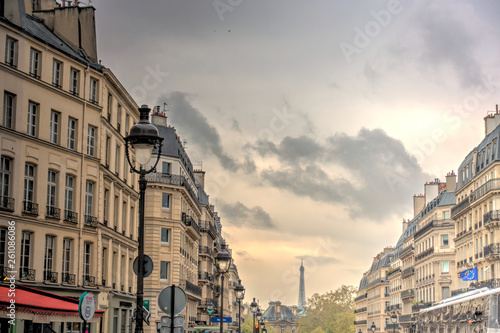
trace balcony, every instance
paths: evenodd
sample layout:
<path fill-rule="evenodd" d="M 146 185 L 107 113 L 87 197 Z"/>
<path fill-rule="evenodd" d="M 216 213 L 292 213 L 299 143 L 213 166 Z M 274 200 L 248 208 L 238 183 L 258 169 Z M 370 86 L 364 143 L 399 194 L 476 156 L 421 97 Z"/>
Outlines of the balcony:
<path fill-rule="evenodd" d="M 14 212 L 14 206 L 15 200 L 12 198 L 4 196 L 0 196 L 0 210 L 4 211 L 13 212 Z"/>
<path fill-rule="evenodd" d="M 62 278 L 62 284 L 71 285 L 75 285 L 76 281 L 76 277 L 75 274 L 64 273 L 63 272 L 61 276 Z"/>
<path fill-rule="evenodd" d="M 483 216 L 484 225 L 486 226 L 492 222 L 496 222 L 500 221 L 500 210 L 495 210 L 485 213 Z"/>
<path fill-rule="evenodd" d="M 46 270 L 44 272 L 44 282 L 49 283 L 57 284 L 58 282 L 58 273 L 56 272 L 54 272 Z"/>
<path fill-rule="evenodd" d="M 378 284 L 383 283 L 388 283 L 388 280 L 381 278 L 379 278 L 367 284 L 366 288 L 369 288 Z"/>
<path fill-rule="evenodd" d="M 198 272 L 198 280 L 203 280 L 213 282 L 214 278 L 213 275 L 207 272 Z"/>
<path fill-rule="evenodd" d="M 407 254 L 412 251 L 413 251 L 414 248 L 413 245 L 410 245 L 408 246 L 402 250 L 400 254 L 400 258 L 405 257 L 403 256 Z"/>
<path fill-rule="evenodd" d="M 367 293 L 364 294 L 359 296 L 355 298 L 355 302 L 357 302 L 363 299 L 367 298 Z"/>
<path fill-rule="evenodd" d="M 182 221 L 183 221 L 185 226 L 192 227 L 193 230 L 199 235 L 201 235 L 200 228 L 197 223 L 196 223 L 192 217 L 188 216 L 184 213 L 183 213 L 182 217 Z"/>
<path fill-rule="evenodd" d="M 98 218 L 93 216 L 87 215 L 85 215 L 84 224 L 86 226 L 90 227 L 97 228 Z"/>
<path fill-rule="evenodd" d="M 202 295 L 202 288 L 186 280 L 184 282 L 184 287 L 186 291 L 196 296 L 201 297 Z"/>
<path fill-rule="evenodd" d="M 462 211 L 470 205 L 470 198 L 469 196 L 465 198 L 451 209 L 451 217 L 454 219 L 456 215 Z"/>
<path fill-rule="evenodd" d="M 432 220 L 432 221 L 417 231 L 416 231 L 414 235 L 414 239 L 416 240 L 421 236 L 422 236 L 428 231 L 434 228 L 444 228 L 453 226 L 454 224 L 452 220 Z"/>
<path fill-rule="evenodd" d="M 358 321 L 354 321 L 354 325 L 365 325 L 367 324 L 367 320 L 362 320 Z"/>
<path fill-rule="evenodd" d="M 413 321 L 412 316 L 411 314 L 406 314 L 408 315 L 400 315 L 398 319 L 399 319 L 399 323 L 406 323 L 411 322 Z"/>
<path fill-rule="evenodd" d="M 96 287 L 95 277 L 93 276 L 87 275 L 83 275 L 83 286 L 86 287 Z"/>
<path fill-rule="evenodd" d="M 153 173 L 146 175 L 147 182 L 160 183 L 168 185 L 181 186 L 185 188 L 190 195 L 193 201 L 197 207 L 201 210 L 201 207 L 198 200 L 198 196 L 196 194 L 198 190 L 191 188 L 188 180 L 184 176 L 176 175 L 172 175 L 160 173 L 156 172 L 158 173 Z"/>
<path fill-rule="evenodd" d="M 421 253 L 416 256 L 415 257 L 415 262 L 416 262 L 434 253 L 434 247 L 433 247 L 431 248 L 430 248 Z"/>
<path fill-rule="evenodd" d="M 400 328 L 399 324 L 395 323 L 397 324 L 386 324 L 385 329 L 386 332 L 394 331 L 396 330 L 400 330 Z"/>
<path fill-rule="evenodd" d="M 423 303 L 415 305 L 412 305 L 412 313 L 414 312 L 418 312 L 421 310 L 419 309 L 424 309 L 429 307 L 433 305 L 432 304 L 431 302 L 426 302 L 428 303 Z"/>
<path fill-rule="evenodd" d="M 34 269 L 24 268 L 23 267 L 19 269 L 19 274 L 20 272 L 19 278 L 20 280 L 29 281 L 35 281 L 35 276 L 36 272 Z"/>
<path fill-rule="evenodd" d="M 408 289 L 401 292 L 401 298 L 403 299 L 407 298 L 414 297 L 414 289 Z"/>
<path fill-rule="evenodd" d="M 389 312 L 393 312 L 399 310 L 403 309 L 402 308 L 401 304 L 394 304 L 396 305 L 392 305 L 387 308 Z"/>
<path fill-rule="evenodd" d="M 396 267 L 398 268 L 388 270 L 387 273 L 387 277 L 389 277 L 391 275 L 401 271 L 400 267 Z"/>
<path fill-rule="evenodd" d="M 214 255 L 213 250 L 206 246 L 199 246 L 199 254 L 204 255 L 205 255 L 213 257 Z"/>
<path fill-rule="evenodd" d="M 26 214 L 36 216 L 38 216 L 38 204 L 30 201 L 23 201 L 23 213 Z"/>
<path fill-rule="evenodd" d="M 410 267 L 409 267 L 403 270 L 402 274 L 402 278 L 408 277 L 409 276 L 413 274 L 414 272 L 414 267 L 412 266 Z"/>
<path fill-rule="evenodd" d="M 199 221 L 199 226 L 201 231 L 204 232 L 208 232 L 214 240 L 215 239 L 216 239 L 218 235 L 217 229 L 215 227 L 210 221 Z"/>
<path fill-rule="evenodd" d="M 365 312 L 367 311 L 367 307 L 362 307 L 364 308 L 357 309 L 353 312 L 356 314 L 357 313 Z"/>
<path fill-rule="evenodd" d="M 52 206 L 46 206 L 46 218 L 47 218 L 53 219 L 60 220 L 60 212 L 61 210 Z"/>
<path fill-rule="evenodd" d="M 485 258 L 491 256 L 499 256 L 500 254 L 500 243 L 493 243 L 495 244 L 491 244 L 484 247 L 484 254 Z"/>
<path fill-rule="evenodd" d="M 75 223 L 75 224 L 78 223 L 78 213 L 67 210 L 65 210 L 64 215 L 64 221 Z"/>

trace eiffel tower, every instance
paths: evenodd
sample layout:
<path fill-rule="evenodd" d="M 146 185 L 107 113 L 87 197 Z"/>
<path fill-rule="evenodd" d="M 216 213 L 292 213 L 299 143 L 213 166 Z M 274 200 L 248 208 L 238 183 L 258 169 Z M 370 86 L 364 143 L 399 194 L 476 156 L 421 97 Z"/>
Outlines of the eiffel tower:
<path fill-rule="evenodd" d="M 305 306 L 306 302 L 305 295 L 304 272 L 303 260 L 301 258 L 300 275 L 299 295 L 298 300 L 298 305 L 297 307 L 298 313 L 304 311 Z"/>

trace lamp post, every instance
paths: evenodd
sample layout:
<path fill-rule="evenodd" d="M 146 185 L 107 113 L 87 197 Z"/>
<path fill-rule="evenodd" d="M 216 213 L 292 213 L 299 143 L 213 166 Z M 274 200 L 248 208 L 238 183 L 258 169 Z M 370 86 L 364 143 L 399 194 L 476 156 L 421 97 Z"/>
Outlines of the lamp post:
<path fill-rule="evenodd" d="M 372 324 L 370 328 L 371 332 L 374 333 L 376 331 L 376 327 L 373 321 Z"/>
<path fill-rule="evenodd" d="M 362 333 L 361 329 L 359 329 L 358 333 Z"/>
<path fill-rule="evenodd" d="M 257 333 L 260 333 L 260 320 L 262 316 L 262 314 L 260 308 L 261 307 L 258 307 L 257 312 L 255 315 L 255 316 L 257 320 L 258 326 Z"/>
<path fill-rule="evenodd" d="M 149 118 L 150 109 L 147 105 L 143 105 L 139 108 L 140 118 L 139 122 L 130 128 L 130 133 L 125 139 L 125 148 L 127 160 L 132 172 L 139 174 L 139 186 L 140 192 L 139 201 L 138 256 L 137 292 L 136 315 L 136 322 L 135 333 L 143 333 L 143 300 L 144 278 L 144 226 L 145 194 L 147 183 L 145 175 L 155 171 L 158 163 L 161 152 L 163 138 L 159 137 L 159 133 L 156 127 L 150 123 Z M 151 159 L 152 152 L 153 148 L 159 148 L 154 166 L 147 170 L 145 168 Z M 137 170 L 130 159 L 129 150 L 129 143 L 135 150 L 135 158 L 140 166 Z"/>
<path fill-rule="evenodd" d="M 258 305 L 254 297 L 253 300 L 251 304 L 250 305 L 250 310 L 253 314 L 253 324 L 252 328 L 254 332 L 255 330 L 255 315 L 257 311 Z"/>
<path fill-rule="evenodd" d="M 241 300 L 244 298 L 245 290 L 242 284 L 240 279 L 235 287 L 235 295 L 238 300 L 239 313 L 238 322 L 238 333 L 241 333 Z"/>
<path fill-rule="evenodd" d="M 393 325 L 393 333 L 395 333 L 395 326 L 398 318 L 397 317 L 396 313 L 394 312 L 391 316 L 391 321 Z"/>
<path fill-rule="evenodd" d="M 220 320 L 220 333 L 223 333 L 223 307 L 224 285 L 224 274 L 228 272 L 230 267 L 231 261 L 232 259 L 230 254 L 227 250 L 226 245 L 224 242 L 221 245 L 221 249 L 218 253 L 216 257 L 217 265 L 217 269 L 221 276 L 221 304 L 220 309 L 221 307 Z"/>

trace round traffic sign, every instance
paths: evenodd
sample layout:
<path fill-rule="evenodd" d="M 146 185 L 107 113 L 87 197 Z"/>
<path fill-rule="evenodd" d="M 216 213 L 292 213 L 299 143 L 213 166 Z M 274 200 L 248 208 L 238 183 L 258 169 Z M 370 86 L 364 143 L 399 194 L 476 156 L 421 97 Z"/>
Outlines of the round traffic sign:
<path fill-rule="evenodd" d="M 144 278 L 148 277 L 152 272 L 154 267 L 152 259 L 147 255 L 144 255 Z M 138 257 L 136 257 L 133 263 L 133 270 L 136 275 L 138 275 Z"/>
<path fill-rule="evenodd" d="M 187 302 L 187 298 L 186 294 L 183 289 L 177 286 L 173 285 L 163 289 L 160 293 L 158 297 L 158 303 L 160 310 L 167 314 L 167 315 L 171 315 L 171 310 L 172 296 L 174 296 L 174 315 L 181 313 L 185 309 Z M 175 292 L 171 291 L 175 288 Z"/>
<path fill-rule="evenodd" d="M 213 304 L 209 304 L 208 306 L 207 304 L 207 313 L 212 314 L 214 310 L 214 308 Z"/>
<path fill-rule="evenodd" d="M 79 314 L 81 319 L 85 321 L 89 321 L 94 316 L 95 310 L 95 299 L 92 293 L 88 292 L 84 292 L 81 296 L 79 302 Z"/>

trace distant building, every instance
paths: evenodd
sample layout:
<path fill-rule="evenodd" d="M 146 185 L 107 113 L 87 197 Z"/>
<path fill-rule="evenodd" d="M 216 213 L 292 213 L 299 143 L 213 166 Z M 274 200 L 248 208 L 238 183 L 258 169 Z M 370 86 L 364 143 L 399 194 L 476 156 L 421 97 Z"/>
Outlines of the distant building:
<path fill-rule="evenodd" d="M 269 302 L 269 306 L 264 312 L 262 316 L 262 320 L 264 320 L 266 327 L 271 327 L 275 332 L 292 333 L 298 333 L 297 312 L 298 308 L 294 306 L 286 306 L 282 305 L 280 301 L 273 301 Z"/>

